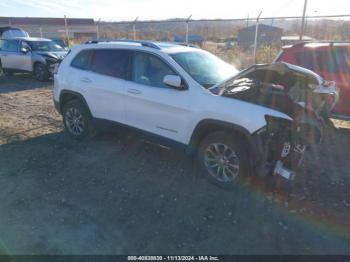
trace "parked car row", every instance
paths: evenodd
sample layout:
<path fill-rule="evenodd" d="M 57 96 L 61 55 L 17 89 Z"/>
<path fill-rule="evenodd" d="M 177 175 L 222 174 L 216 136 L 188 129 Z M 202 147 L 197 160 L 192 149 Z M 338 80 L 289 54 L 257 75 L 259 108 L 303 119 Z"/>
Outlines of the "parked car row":
<path fill-rule="evenodd" d="M 281 176 L 289 180 L 293 179 L 307 147 L 322 140 L 324 118 L 328 117 L 323 113 L 331 110 L 337 98 L 337 90 L 334 84 L 323 80 L 320 76 L 307 69 L 285 63 L 277 63 L 253 66 L 241 72 L 217 57 L 201 49 L 175 44 L 140 41 L 127 41 L 101 42 L 96 41 L 74 47 L 61 63 L 57 72 L 54 76 L 54 103 L 57 110 L 62 114 L 65 128 L 68 134 L 79 140 L 92 137 L 99 123 L 111 123 L 132 128 L 184 149 L 187 154 L 196 156 L 197 162 L 202 171 L 210 181 L 223 187 L 232 187 L 239 179 L 254 175 Z"/>

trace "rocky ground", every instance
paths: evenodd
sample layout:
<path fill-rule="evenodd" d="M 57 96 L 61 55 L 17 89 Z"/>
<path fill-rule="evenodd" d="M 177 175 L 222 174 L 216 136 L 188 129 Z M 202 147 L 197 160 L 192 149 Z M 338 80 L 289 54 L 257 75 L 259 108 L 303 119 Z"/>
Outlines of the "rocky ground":
<path fill-rule="evenodd" d="M 136 135 L 117 131 L 112 134 L 102 134 L 89 142 L 76 142 L 63 133 L 61 117 L 55 112 L 52 102 L 52 83 L 40 83 L 24 75 L 0 78 L 0 253 L 7 254 L 209 254 L 350 254 L 350 147 L 350 123 L 345 121 L 334 121 L 335 127 L 328 130 L 323 143 L 308 152 L 304 165 L 295 182 L 287 193 L 281 187 L 274 191 L 265 188 L 258 179 L 231 192 L 217 188 L 195 174 L 192 163 L 177 152 L 150 142 Z"/>

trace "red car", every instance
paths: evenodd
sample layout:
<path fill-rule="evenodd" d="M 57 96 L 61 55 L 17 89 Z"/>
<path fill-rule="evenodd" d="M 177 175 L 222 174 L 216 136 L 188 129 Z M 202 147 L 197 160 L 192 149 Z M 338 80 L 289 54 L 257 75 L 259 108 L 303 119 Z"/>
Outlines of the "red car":
<path fill-rule="evenodd" d="M 300 43 L 290 46 L 283 47 L 282 51 L 278 56 L 275 61 L 281 61 L 293 64 L 312 70 L 321 76 L 326 80 L 335 82 L 339 90 L 339 100 L 332 112 L 333 115 L 343 118 L 350 119 L 350 42 L 306 42 Z"/>

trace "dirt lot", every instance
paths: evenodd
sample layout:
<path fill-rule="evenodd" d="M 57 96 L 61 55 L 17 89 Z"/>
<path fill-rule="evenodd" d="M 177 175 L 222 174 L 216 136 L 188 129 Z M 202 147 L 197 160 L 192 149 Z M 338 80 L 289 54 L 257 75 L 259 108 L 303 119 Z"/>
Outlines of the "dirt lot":
<path fill-rule="evenodd" d="M 103 134 L 88 142 L 75 142 L 63 133 L 61 119 L 52 106 L 52 83 L 39 83 L 27 76 L 0 78 L 0 182 L 2 186 L 0 193 L 0 253 L 15 254 L 170 254 L 350 254 L 350 163 L 349 159 L 350 126 L 348 122 L 335 121 L 335 128 L 328 131 L 324 143 L 308 152 L 305 163 L 289 195 L 263 189 L 258 180 L 230 192 L 219 189 L 209 184 L 203 179 L 195 175 L 191 163 L 176 152 L 144 140 L 135 135 L 122 132 L 114 134 Z"/>

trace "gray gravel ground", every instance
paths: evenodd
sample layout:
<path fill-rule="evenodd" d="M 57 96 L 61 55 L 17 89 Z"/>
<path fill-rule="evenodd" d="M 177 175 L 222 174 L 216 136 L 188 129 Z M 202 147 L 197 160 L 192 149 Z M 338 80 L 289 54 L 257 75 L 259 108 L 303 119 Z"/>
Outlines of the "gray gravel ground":
<path fill-rule="evenodd" d="M 349 192 L 350 180 L 349 146 L 350 138 L 350 124 L 346 122 L 336 122 L 336 128 L 330 131 L 324 144 L 310 151 L 291 193 L 287 195 L 279 190 L 273 193 L 265 189 L 258 180 L 244 186 L 240 186 L 233 192 L 225 191 L 209 184 L 203 179 L 195 175 L 193 165 L 179 153 L 149 142 L 136 135 L 123 132 L 103 134 L 88 142 L 75 142 L 63 133 L 61 119 L 52 106 L 52 83 L 39 83 L 24 74 L 0 79 L 0 253 L 7 254 L 213 254 L 350 254 L 350 196 Z"/>

